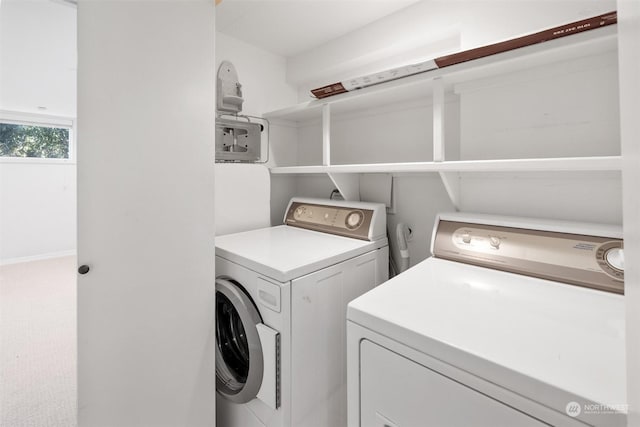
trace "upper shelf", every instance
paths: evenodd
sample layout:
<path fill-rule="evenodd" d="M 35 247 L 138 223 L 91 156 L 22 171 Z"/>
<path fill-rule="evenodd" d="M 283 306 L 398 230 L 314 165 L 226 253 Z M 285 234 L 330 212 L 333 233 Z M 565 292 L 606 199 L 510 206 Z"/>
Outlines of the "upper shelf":
<path fill-rule="evenodd" d="M 464 161 L 386 163 L 321 166 L 296 166 L 271 168 L 271 174 L 312 174 L 335 173 L 394 173 L 447 172 L 508 172 L 595 171 L 620 171 L 622 166 L 622 160 L 620 156 L 603 156 L 599 157 L 547 158 L 539 159 L 474 160 Z"/>
<path fill-rule="evenodd" d="M 451 89 L 453 85 L 497 75 L 538 67 L 553 63 L 610 52 L 615 52 L 617 48 L 617 25 L 608 26 L 537 44 L 442 68 L 384 83 L 321 99 L 315 99 L 287 108 L 266 113 L 264 117 L 270 120 L 276 119 L 297 122 L 304 122 L 321 118 L 323 104 L 331 104 L 331 114 L 339 114 L 394 103 L 423 99 L 432 93 L 433 80 L 441 76 L 446 89 Z"/>

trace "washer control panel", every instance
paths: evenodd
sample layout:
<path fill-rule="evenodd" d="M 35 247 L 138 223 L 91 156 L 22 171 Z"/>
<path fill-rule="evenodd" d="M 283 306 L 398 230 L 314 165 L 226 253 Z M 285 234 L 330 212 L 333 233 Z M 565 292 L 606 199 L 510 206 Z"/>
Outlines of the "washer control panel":
<path fill-rule="evenodd" d="M 325 205 L 293 201 L 290 205 L 285 217 L 285 224 L 298 227 L 365 240 L 370 240 L 370 228 L 374 212 L 372 210 L 359 207 Z"/>
<path fill-rule="evenodd" d="M 433 256 L 551 280 L 619 293 L 624 293 L 624 252 L 622 239 L 548 231 L 534 230 L 501 226 L 441 220 L 437 226 L 433 247 Z"/>

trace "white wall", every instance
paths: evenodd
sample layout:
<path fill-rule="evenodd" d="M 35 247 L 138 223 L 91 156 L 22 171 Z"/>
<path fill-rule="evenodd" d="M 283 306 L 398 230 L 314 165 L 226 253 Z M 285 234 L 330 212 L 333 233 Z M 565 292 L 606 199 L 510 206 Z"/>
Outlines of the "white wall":
<path fill-rule="evenodd" d="M 394 178 L 393 188 L 396 208 L 396 213 L 387 216 L 391 253 L 399 266 L 399 251 L 396 240 L 396 226 L 400 223 L 405 223 L 411 228 L 413 237 L 407 243 L 410 256 L 410 267 L 431 256 L 430 247 L 432 231 L 436 215 L 440 212 L 451 212 L 455 210 L 442 184 L 440 177 L 436 174 L 416 174 L 399 176 Z"/>
<path fill-rule="evenodd" d="M 33 113 L 73 118 L 76 114 L 76 8 L 66 3 L 47 0 L 3 0 L 0 4 L 0 110 L 25 113 L 37 119 Z M 57 164 L 38 162 L 26 163 L 4 162 L 0 159 L 0 262 L 12 262 L 73 252 L 76 248 L 76 182 L 75 163 Z"/>
<path fill-rule="evenodd" d="M 32 257 L 53 256 L 74 253 L 76 249 L 76 164 L 0 163 L 0 263 L 28 260 Z"/>
<path fill-rule="evenodd" d="M 597 156 L 620 156 L 620 123 L 617 52 L 584 57 L 567 63 L 561 62 L 463 84 L 455 88 L 460 97 L 460 159 L 465 160 Z M 506 174 L 469 173 L 461 174 L 460 208 L 464 211 L 615 224 L 622 224 L 622 183 L 620 172 L 563 172 Z M 593 203 L 595 194 L 599 200 Z"/>
<path fill-rule="evenodd" d="M 0 109 L 72 117 L 76 116 L 76 70 L 77 66 L 76 41 L 76 9 L 72 5 L 48 0 L 1 0 L 0 5 Z M 45 111 L 37 107 L 46 107 Z"/>
<path fill-rule="evenodd" d="M 455 88 L 461 99 L 460 126 L 461 130 L 460 147 L 462 160 L 593 156 L 611 156 L 620 155 L 619 105 L 617 51 L 594 55 L 567 62 L 554 63 L 494 77 L 465 83 Z"/>
<path fill-rule="evenodd" d="M 245 99 L 242 114 L 260 116 L 265 112 L 274 110 L 292 105 L 297 102 L 297 95 L 296 88 L 286 82 L 286 58 L 276 55 L 222 33 L 217 33 L 216 42 L 216 62 L 218 67 L 223 60 L 231 61 L 237 70 Z M 298 154 L 297 137 L 297 130 L 293 127 L 275 123 L 270 124 L 270 139 L 269 160 L 266 165 L 295 163 Z M 281 210 L 283 212 L 294 188 L 294 183 L 289 179 L 279 179 L 277 185 L 272 185 L 271 197 L 272 201 L 272 209 L 271 218 L 272 224 L 278 224 L 282 222 Z"/>

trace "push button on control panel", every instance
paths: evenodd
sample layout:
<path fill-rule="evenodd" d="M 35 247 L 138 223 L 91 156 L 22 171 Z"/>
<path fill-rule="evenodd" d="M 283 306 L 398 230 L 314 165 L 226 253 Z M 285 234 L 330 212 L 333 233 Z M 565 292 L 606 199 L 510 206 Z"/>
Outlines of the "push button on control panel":
<path fill-rule="evenodd" d="M 306 211 L 306 208 L 304 207 L 299 207 L 295 210 L 294 214 L 294 218 L 297 220 L 303 219 L 302 218 Z"/>
<path fill-rule="evenodd" d="M 485 252 L 488 250 L 499 250 L 504 238 L 500 235 L 493 235 L 488 233 L 484 230 L 477 228 L 468 228 L 466 227 L 455 230 L 453 237 L 453 242 L 461 249 L 479 252 Z"/>

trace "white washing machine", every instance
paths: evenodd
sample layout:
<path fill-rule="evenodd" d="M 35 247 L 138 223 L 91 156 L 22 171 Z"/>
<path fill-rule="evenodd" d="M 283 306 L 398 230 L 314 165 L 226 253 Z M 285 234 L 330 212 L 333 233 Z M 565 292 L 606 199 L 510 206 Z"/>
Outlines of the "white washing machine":
<path fill-rule="evenodd" d="M 625 311 L 623 295 L 624 264 L 621 229 L 617 227 L 458 214 L 440 215 L 436 222 L 431 249 L 433 256 L 350 303 L 348 309 L 348 355 L 349 427 L 384 427 L 435 426 L 442 427 L 597 426 L 626 426 L 625 333 Z"/>
<path fill-rule="evenodd" d="M 293 198 L 288 206 L 283 225 L 216 237 L 216 355 L 217 425 L 221 427 L 286 426 L 333 427 L 346 425 L 346 308 L 348 302 L 388 279 L 388 244 L 386 234 L 386 212 L 383 204 Z"/>

